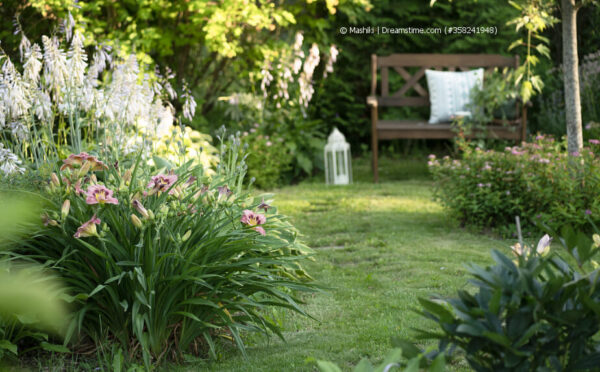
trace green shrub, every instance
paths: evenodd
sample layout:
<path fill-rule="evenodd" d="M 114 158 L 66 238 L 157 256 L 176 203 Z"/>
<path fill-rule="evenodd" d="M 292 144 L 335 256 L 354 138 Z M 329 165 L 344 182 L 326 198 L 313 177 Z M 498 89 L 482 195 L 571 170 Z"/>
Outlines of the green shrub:
<path fill-rule="evenodd" d="M 40 228 L 34 239 L 23 243 L 19 252 L 29 255 L 57 269 L 67 284 L 76 308 L 66 335 L 67 341 L 74 345 L 92 340 L 98 344 L 110 340 L 118 342 L 129 355 L 141 355 L 147 367 L 164 359 L 180 359 L 183 354 L 195 351 L 215 353 L 215 339 L 231 340 L 244 352 L 240 331 L 257 331 L 281 335 L 277 324 L 264 315 L 263 310 L 272 307 L 284 307 L 304 314 L 294 293 L 298 291 L 314 291 L 314 285 L 306 282 L 309 278 L 299 263 L 312 251 L 297 240 L 297 231 L 261 198 L 251 197 L 242 187 L 244 167 L 238 160 L 236 151 L 225 152 L 225 161 L 219 165 L 215 176 L 207 179 L 201 166 L 189 168 L 189 163 L 178 169 L 152 171 L 143 164 L 139 155 L 135 162 L 108 166 L 93 156 L 86 154 L 72 155 L 65 159 L 61 173 L 53 175 L 48 191 L 49 206 L 43 216 L 45 226 Z"/>
<path fill-rule="evenodd" d="M 438 160 L 434 155 L 430 155 L 429 168 L 435 180 L 435 194 L 442 204 L 459 217 L 462 222 L 481 227 L 499 227 L 511 224 L 516 215 L 536 223 L 544 222 L 555 228 L 559 220 L 581 228 L 587 224 L 586 219 L 589 215 L 596 221 L 600 215 L 600 201 L 596 196 L 600 194 L 600 179 L 596 176 L 600 170 L 600 161 L 595 153 L 600 149 L 598 141 L 590 140 L 589 147 L 584 148 L 581 153 L 567 155 L 564 144 L 539 135 L 534 143 L 524 143 L 519 147 L 508 147 L 503 151 L 497 151 L 465 148 L 460 160 L 447 157 Z"/>
<path fill-rule="evenodd" d="M 570 228 L 564 228 L 559 239 L 572 258 L 568 261 L 549 251 L 550 239 L 548 235 L 542 238 L 535 249 L 519 245 L 512 247 L 517 259 L 512 260 L 498 251 L 491 252 L 496 265 L 483 268 L 474 264 L 468 267 L 473 279 L 469 282 L 476 287 L 475 294 L 465 290 L 458 291 L 458 297 L 449 299 L 419 299 L 423 307 L 422 314 L 438 323 L 439 328 L 434 331 L 421 331 L 422 337 L 438 339 L 441 352 L 457 346 L 463 350 L 471 367 L 477 371 L 560 371 L 597 370 L 600 360 L 600 343 L 596 337 L 600 327 L 600 291 L 597 265 L 591 262 L 599 250 L 600 236 L 594 235 L 595 244 L 585 235 Z M 577 267 L 572 267 L 569 262 L 577 262 Z"/>
<path fill-rule="evenodd" d="M 268 135 L 258 134 L 256 126 L 248 132 L 244 132 L 241 140 L 247 147 L 247 156 L 245 160 L 248 167 L 248 177 L 255 180 L 254 184 L 261 189 L 268 189 L 273 188 L 281 184 L 285 173 L 291 169 L 292 156 L 284 138 L 277 135 Z"/>

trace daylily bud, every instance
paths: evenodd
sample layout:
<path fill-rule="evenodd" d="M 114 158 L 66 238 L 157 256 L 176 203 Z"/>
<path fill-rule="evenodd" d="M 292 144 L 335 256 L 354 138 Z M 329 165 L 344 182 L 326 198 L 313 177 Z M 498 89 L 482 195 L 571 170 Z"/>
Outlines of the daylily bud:
<path fill-rule="evenodd" d="M 192 197 L 192 200 L 195 201 L 199 199 L 202 194 L 202 192 L 201 191 L 197 191 Z"/>
<path fill-rule="evenodd" d="M 182 239 L 182 243 L 183 242 L 187 241 L 190 237 L 192 232 L 193 231 L 189 230 L 183 235 Z"/>
<path fill-rule="evenodd" d="M 58 176 L 57 177 L 56 173 L 52 173 L 51 178 L 51 185 L 54 187 L 58 187 L 60 186 L 60 182 Z"/>
<path fill-rule="evenodd" d="M 87 174 L 91 168 L 93 164 L 91 162 L 87 161 L 83 164 L 83 165 L 79 171 L 79 177 L 81 177 Z"/>
<path fill-rule="evenodd" d="M 58 222 L 55 220 L 50 218 L 47 213 L 45 213 L 40 217 L 42 217 L 42 221 L 45 227 L 46 226 L 59 226 Z"/>
<path fill-rule="evenodd" d="M 148 210 L 149 219 L 152 220 L 156 217 L 155 216 L 152 210 Z"/>
<path fill-rule="evenodd" d="M 92 174 L 90 177 L 90 179 L 92 183 L 92 184 L 96 184 L 97 182 L 97 178 L 95 174 Z"/>
<path fill-rule="evenodd" d="M 142 228 L 143 225 L 141 220 L 134 214 L 131 214 L 131 220 L 135 227 L 136 226 L 138 228 Z"/>
<path fill-rule="evenodd" d="M 131 169 L 127 169 L 125 173 L 124 173 L 122 177 L 123 181 L 127 184 L 131 181 L 132 176 L 132 172 Z"/>
<path fill-rule="evenodd" d="M 549 253 L 550 249 L 550 245 L 552 238 L 547 234 L 545 234 L 539 241 L 536 250 L 537 253 L 541 255 L 545 255 Z"/>
<path fill-rule="evenodd" d="M 68 199 L 66 199 L 63 204 L 61 210 L 61 215 L 63 221 L 67 216 L 68 216 L 70 208 L 70 200 Z"/>
<path fill-rule="evenodd" d="M 135 209 L 141 214 L 144 219 L 146 219 L 149 217 L 149 213 L 148 212 L 144 207 L 139 200 L 135 199 L 132 203 Z"/>

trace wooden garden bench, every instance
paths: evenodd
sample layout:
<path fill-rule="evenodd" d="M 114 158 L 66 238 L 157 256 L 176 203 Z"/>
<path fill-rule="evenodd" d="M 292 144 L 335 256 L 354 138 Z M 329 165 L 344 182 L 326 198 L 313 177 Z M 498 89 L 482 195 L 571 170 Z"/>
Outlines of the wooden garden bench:
<path fill-rule="evenodd" d="M 429 106 L 430 104 L 425 75 L 425 69 L 456 71 L 466 71 L 476 68 L 485 68 L 486 73 L 496 68 L 510 67 L 515 68 L 519 66 L 519 56 L 507 57 L 499 55 L 479 54 L 394 54 L 389 56 L 382 56 L 372 55 L 371 75 L 371 94 L 366 100 L 371 109 L 372 133 L 372 164 L 375 182 L 378 182 L 378 144 L 379 140 L 402 139 L 447 139 L 455 137 L 457 133 L 453 130 L 452 123 L 429 124 L 427 119 L 421 120 L 378 120 L 378 107 Z M 496 119 L 487 125 L 484 132 L 474 130 L 469 136 L 484 135 L 488 138 L 495 138 L 521 141 L 525 139 L 527 114 L 525 105 L 521 105 L 517 102 L 516 112 L 521 116 L 513 120 L 502 120 Z M 390 68 L 396 71 L 404 79 L 404 85 L 396 92 L 390 95 L 389 88 L 389 72 Z M 380 95 L 377 96 L 378 70 L 381 70 Z M 418 68 L 413 74 L 406 69 Z"/>

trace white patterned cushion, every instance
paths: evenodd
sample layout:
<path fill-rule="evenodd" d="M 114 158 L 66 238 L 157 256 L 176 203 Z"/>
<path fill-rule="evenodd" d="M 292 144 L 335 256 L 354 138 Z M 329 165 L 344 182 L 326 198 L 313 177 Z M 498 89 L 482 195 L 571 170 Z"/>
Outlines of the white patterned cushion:
<path fill-rule="evenodd" d="M 481 89 L 483 85 L 484 68 L 463 72 L 458 72 L 425 70 L 430 100 L 431 113 L 429 123 L 434 124 L 442 122 L 449 122 L 453 116 L 460 112 L 468 111 L 466 106 L 470 101 L 470 93 L 473 87 L 477 86 Z"/>

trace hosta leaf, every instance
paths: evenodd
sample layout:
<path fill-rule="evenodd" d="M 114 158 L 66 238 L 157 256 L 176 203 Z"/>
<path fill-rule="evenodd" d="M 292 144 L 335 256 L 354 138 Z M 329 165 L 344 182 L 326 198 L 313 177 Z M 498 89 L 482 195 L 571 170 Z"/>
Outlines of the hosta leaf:
<path fill-rule="evenodd" d="M 499 264 L 503 266 L 516 273 L 518 270 L 514 262 L 498 251 L 494 249 L 491 253 L 493 259 Z"/>
<path fill-rule="evenodd" d="M 482 333 L 483 336 L 494 342 L 498 344 L 506 347 L 510 347 L 511 345 L 511 341 L 503 334 L 492 332 L 487 331 Z"/>
<path fill-rule="evenodd" d="M 321 372 L 342 372 L 340 368 L 332 362 L 319 360 L 317 362 L 317 366 L 318 366 Z"/>
<path fill-rule="evenodd" d="M 469 324 L 461 324 L 456 328 L 456 332 L 461 333 L 463 333 L 474 336 L 482 336 L 485 331 L 483 328 Z"/>
<path fill-rule="evenodd" d="M 386 355 L 380 367 L 376 368 L 375 370 L 379 372 L 380 371 L 384 369 L 383 367 L 396 363 L 402 360 L 403 354 L 402 349 L 393 349 Z"/>
<path fill-rule="evenodd" d="M 445 323 L 449 323 L 453 322 L 454 318 L 453 314 L 444 306 L 440 304 L 433 301 L 427 299 L 419 298 L 418 300 L 423 307 L 430 312 L 435 315 L 439 317 L 441 321 Z"/>
<path fill-rule="evenodd" d="M 364 358 L 360 360 L 360 361 L 355 367 L 353 371 L 356 372 L 373 372 L 373 366 L 367 358 Z"/>
<path fill-rule="evenodd" d="M 514 347 L 518 348 L 527 343 L 530 338 L 539 330 L 543 327 L 543 323 L 539 322 L 534 324 L 527 329 L 523 335 L 514 345 Z"/>
<path fill-rule="evenodd" d="M 415 346 L 411 341 L 404 339 L 394 337 L 392 340 L 392 344 L 393 346 L 402 350 L 402 356 L 408 359 L 415 357 L 421 354 L 422 350 Z"/>
<path fill-rule="evenodd" d="M 418 372 L 420 364 L 420 357 L 418 356 L 416 356 L 409 361 L 405 369 L 404 368 L 404 372 Z"/>
<path fill-rule="evenodd" d="M 428 370 L 430 372 L 444 372 L 446 363 L 444 353 L 441 353 L 436 356 Z"/>

